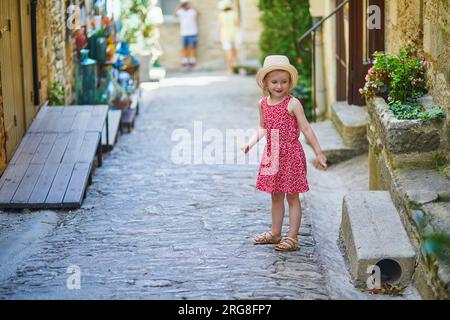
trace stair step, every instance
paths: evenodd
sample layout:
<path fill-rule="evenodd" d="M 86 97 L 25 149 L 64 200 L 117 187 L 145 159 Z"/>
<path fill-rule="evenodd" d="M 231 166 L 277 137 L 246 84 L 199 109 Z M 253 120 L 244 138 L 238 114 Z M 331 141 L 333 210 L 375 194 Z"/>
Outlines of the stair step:
<path fill-rule="evenodd" d="M 381 284 L 386 283 L 395 284 L 403 287 L 407 285 L 413 274 L 415 263 L 415 251 L 412 246 L 388 191 L 361 191 L 348 194 L 343 198 L 342 220 L 340 230 L 340 237 L 346 252 L 352 277 L 357 287 L 366 288 L 373 266 L 378 265 Z"/>
<path fill-rule="evenodd" d="M 329 164 L 334 164 L 351 158 L 363 152 L 363 150 L 352 148 L 346 145 L 339 134 L 331 121 L 327 120 L 322 122 L 312 123 L 311 125 L 318 139 L 322 149 L 324 153 L 328 160 Z"/>
<path fill-rule="evenodd" d="M 367 110 L 363 107 L 350 105 L 345 101 L 336 101 L 331 106 L 331 119 L 346 145 L 355 148 L 361 148 L 367 150 L 368 145 L 367 134 L 368 115 Z"/>

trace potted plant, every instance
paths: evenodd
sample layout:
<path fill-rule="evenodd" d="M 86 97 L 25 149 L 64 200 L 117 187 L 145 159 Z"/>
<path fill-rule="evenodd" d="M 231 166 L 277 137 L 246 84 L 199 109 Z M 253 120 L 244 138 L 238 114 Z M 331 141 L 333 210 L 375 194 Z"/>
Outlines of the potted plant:
<path fill-rule="evenodd" d="M 443 109 L 433 103 L 431 97 L 424 99 L 427 89 L 425 80 L 427 63 L 419 51 L 413 44 L 405 46 L 398 54 L 382 52 L 376 52 L 372 61 L 373 65 L 367 72 L 365 86 L 359 90 L 366 99 L 371 125 L 369 129 L 369 141 L 381 140 L 384 147 L 390 155 L 409 154 L 421 154 L 429 152 L 432 158 L 440 147 L 443 122 L 445 115 Z M 376 139 L 370 139 L 371 134 Z"/>

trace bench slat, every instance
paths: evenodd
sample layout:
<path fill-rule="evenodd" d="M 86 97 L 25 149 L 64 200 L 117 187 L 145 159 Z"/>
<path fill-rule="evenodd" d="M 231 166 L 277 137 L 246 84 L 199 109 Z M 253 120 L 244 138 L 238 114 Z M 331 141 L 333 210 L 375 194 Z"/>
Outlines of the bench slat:
<path fill-rule="evenodd" d="M 36 205 L 44 203 L 46 199 L 53 182 L 55 176 L 59 167 L 59 163 L 47 162 L 44 166 L 37 181 L 27 203 Z"/>
<path fill-rule="evenodd" d="M 91 163 L 76 163 L 73 171 L 71 177 L 66 193 L 62 202 L 66 205 L 80 205 L 83 199 L 84 191 L 87 186 L 88 178 L 90 173 L 91 167 Z"/>
<path fill-rule="evenodd" d="M 45 202 L 47 204 L 57 205 L 61 205 L 69 183 L 73 169 L 75 164 L 73 163 L 62 163 L 59 167 Z"/>

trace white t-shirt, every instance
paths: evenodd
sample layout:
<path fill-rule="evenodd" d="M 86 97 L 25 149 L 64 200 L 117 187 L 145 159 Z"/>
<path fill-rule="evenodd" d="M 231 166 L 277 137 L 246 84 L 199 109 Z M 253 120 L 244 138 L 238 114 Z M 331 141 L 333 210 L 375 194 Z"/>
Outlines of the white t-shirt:
<path fill-rule="evenodd" d="M 197 14 L 196 10 L 195 10 L 191 8 L 187 10 L 186 10 L 182 8 L 176 12 L 180 22 L 180 32 L 181 36 L 188 36 L 197 35 L 198 31 L 197 28 L 197 24 L 196 20 Z"/>

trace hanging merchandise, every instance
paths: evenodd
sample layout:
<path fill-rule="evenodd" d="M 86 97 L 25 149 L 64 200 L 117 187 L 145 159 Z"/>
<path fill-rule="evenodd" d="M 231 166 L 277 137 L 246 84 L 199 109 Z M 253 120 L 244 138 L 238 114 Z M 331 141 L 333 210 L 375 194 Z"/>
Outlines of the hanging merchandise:
<path fill-rule="evenodd" d="M 97 44 L 98 32 L 97 31 L 93 31 L 88 38 L 88 44 L 89 54 L 89 58 L 94 59 L 96 59 L 96 50 Z"/>
<path fill-rule="evenodd" d="M 116 99 L 117 93 L 117 91 L 113 82 L 113 70 L 105 70 L 99 80 L 99 87 L 98 91 L 97 104 L 106 104 L 111 105 L 112 101 Z"/>
<path fill-rule="evenodd" d="M 128 72 L 124 71 L 120 71 L 119 73 L 118 80 L 119 84 L 123 87 L 128 95 L 129 96 L 131 95 L 134 89 L 135 83 L 131 76 Z"/>
<path fill-rule="evenodd" d="M 83 26 L 76 31 L 75 38 L 76 48 L 78 53 L 80 53 L 80 51 L 86 47 L 88 40 L 86 36 L 86 28 Z M 79 56 L 80 58 L 80 55 Z"/>
<path fill-rule="evenodd" d="M 104 37 L 102 33 L 105 33 L 101 29 L 98 33 L 98 35 L 96 41 L 96 47 L 95 51 L 96 61 L 97 59 L 98 63 L 102 63 L 106 60 L 107 56 L 106 57 L 107 45 L 107 41 L 105 37 Z"/>
<path fill-rule="evenodd" d="M 112 32 L 110 32 L 107 39 L 107 60 L 112 60 L 116 52 L 116 48 L 113 40 L 113 36 Z"/>
<path fill-rule="evenodd" d="M 89 50 L 83 49 L 81 51 L 80 72 L 81 83 L 82 87 L 82 91 L 78 98 L 78 104 L 95 104 L 96 100 L 97 73 L 97 62 L 94 60 L 89 58 Z"/>

